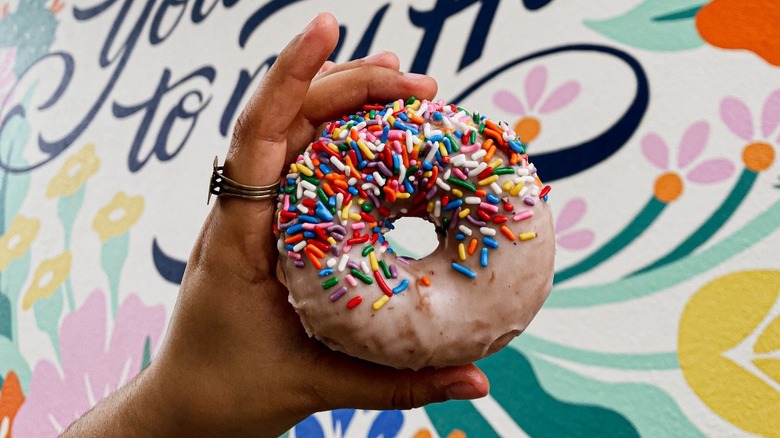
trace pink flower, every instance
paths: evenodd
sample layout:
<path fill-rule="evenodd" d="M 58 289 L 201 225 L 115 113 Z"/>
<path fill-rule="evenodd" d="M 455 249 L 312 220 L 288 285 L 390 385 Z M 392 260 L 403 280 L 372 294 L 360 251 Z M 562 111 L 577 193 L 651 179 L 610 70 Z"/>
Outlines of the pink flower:
<path fill-rule="evenodd" d="M 570 250 L 581 250 L 586 248 L 592 244 L 595 238 L 594 232 L 589 229 L 573 229 L 581 220 L 587 211 L 587 206 L 585 200 L 581 198 L 575 198 L 566 203 L 555 222 L 556 243 L 561 247 Z"/>
<path fill-rule="evenodd" d="M 98 402 L 127 382 L 141 370 L 145 342 L 148 336 L 153 352 L 165 323 L 165 311 L 161 305 L 150 307 L 144 305 L 137 296 L 131 295 L 121 305 L 111 331 L 107 325 L 108 313 L 105 294 L 99 290 L 95 290 L 79 309 L 65 317 L 60 328 L 59 338 L 62 364 L 61 371 L 50 361 L 42 361 L 37 364 L 33 372 L 29 393 L 14 421 L 13 436 L 26 437 L 56 436 Z M 110 332 L 110 342 L 106 341 Z"/>
<path fill-rule="evenodd" d="M 521 116 L 514 129 L 523 143 L 527 144 L 535 139 L 541 131 L 541 125 L 538 118 L 531 116 L 555 112 L 567 106 L 579 95 L 581 88 L 579 82 L 572 80 L 558 86 L 538 105 L 545 92 L 548 76 L 546 66 L 537 66 L 530 71 L 526 77 L 524 85 L 525 95 L 525 104 L 509 90 L 498 91 L 494 96 L 493 100 L 495 105 L 505 111 L 515 115 Z"/>
<path fill-rule="evenodd" d="M 683 191 L 683 182 L 678 173 L 670 170 L 670 150 L 663 138 L 655 133 L 649 133 L 641 141 L 642 152 L 649 161 L 661 170 L 667 171 L 658 178 L 655 185 L 655 197 L 664 202 L 670 202 L 676 199 Z M 692 124 L 685 132 L 680 142 L 676 163 L 676 170 L 683 170 L 691 166 L 704 150 L 709 136 L 709 124 L 703 120 Z M 694 183 L 709 184 L 725 180 L 734 174 L 735 166 L 731 161 L 725 158 L 705 159 L 685 172 L 685 177 Z"/>
<path fill-rule="evenodd" d="M 725 97 L 721 103 L 720 110 L 721 118 L 726 125 L 736 136 L 749 143 L 744 147 L 742 158 L 747 168 L 755 172 L 763 171 L 770 167 L 774 160 L 775 152 L 772 143 L 780 143 L 780 135 L 772 141 L 771 137 L 775 134 L 780 123 L 780 89 L 770 94 L 765 101 L 761 113 L 761 136 L 757 138 L 753 122 L 753 117 L 749 108 L 743 101 L 735 97 Z"/>

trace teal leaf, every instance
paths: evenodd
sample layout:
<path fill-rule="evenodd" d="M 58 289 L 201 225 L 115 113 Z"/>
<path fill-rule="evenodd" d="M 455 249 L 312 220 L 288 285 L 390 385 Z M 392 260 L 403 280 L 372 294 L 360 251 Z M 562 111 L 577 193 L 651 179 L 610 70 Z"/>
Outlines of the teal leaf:
<path fill-rule="evenodd" d="M 30 172 L 10 173 L 0 169 L 0 234 L 5 231 L 7 226 L 19 210 L 28 192 L 30 184 Z M 6 125 L 0 134 L 0 158 L 3 163 L 12 167 L 21 167 L 27 164 L 23 156 L 25 148 L 30 138 L 32 130 L 28 121 L 21 117 L 13 117 L 6 121 Z M 22 100 L 24 107 L 29 105 L 34 87 L 30 87 Z"/>
<path fill-rule="evenodd" d="M 47 6 L 49 0 L 25 0 L 18 2 L 18 9 L 0 20 L 0 47 L 17 47 L 17 56 L 14 70 L 18 77 L 32 64 L 48 52 L 54 40 L 58 22 Z"/>
<path fill-rule="evenodd" d="M 59 345 L 59 322 L 63 307 L 63 292 L 60 287 L 53 295 L 47 298 L 37 300 L 33 305 L 34 316 L 38 327 L 49 336 L 53 345 L 55 351 L 58 357 L 60 356 Z"/>
<path fill-rule="evenodd" d="M 142 371 L 148 367 L 151 361 L 151 340 L 149 336 L 147 336 L 144 343 L 144 348 L 142 358 L 142 362 L 141 369 Z"/>
<path fill-rule="evenodd" d="M 18 337 L 17 332 L 18 328 L 18 324 L 15 320 L 15 314 L 20 293 L 29 273 L 30 268 L 31 252 L 28 250 L 26 254 L 10 263 L 7 268 L 0 277 L 0 287 L 8 299 L 11 313 L 11 334 L 10 338 L 13 342 L 18 343 Z"/>
<path fill-rule="evenodd" d="M 129 246 L 129 233 L 127 233 L 111 238 L 104 242 L 101 251 L 101 265 L 108 278 L 110 293 L 112 315 L 116 317 L 118 309 L 119 284 L 122 268 L 127 258 Z"/>
<path fill-rule="evenodd" d="M 440 437 L 445 437 L 456 430 L 463 432 L 468 437 L 498 438 L 499 437 L 492 427 L 481 415 L 470 401 L 449 401 L 444 403 L 439 403 L 426 406 L 425 410 L 432 424 Z"/>
<path fill-rule="evenodd" d="M 700 0 L 645 0 L 633 9 L 622 15 L 604 20 L 586 20 L 585 25 L 611 39 L 638 48 L 656 51 L 674 51 L 692 49 L 704 44 L 698 33 L 694 23 L 695 15 L 706 1 Z"/>
<path fill-rule="evenodd" d="M 82 206 L 86 189 L 86 185 L 84 183 L 74 195 L 60 197 L 58 203 L 58 216 L 63 226 L 64 232 L 64 243 L 65 249 L 70 249 L 73 225 L 78 214 Z"/>
<path fill-rule="evenodd" d="M 644 383 L 614 383 L 595 380 L 576 373 L 536 355 L 527 355 L 543 388 L 562 403 L 574 403 L 588 405 L 598 405 L 617 413 L 630 421 L 633 427 L 643 436 L 703 437 L 702 433 L 694 426 L 671 397 L 660 388 Z M 593 436 L 612 436 L 612 433 L 601 433 Z"/>
<path fill-rule="evenodd" d="M 0 293 L 0 336 L 10 339 L 13 339 L 12 328 L 12 312 L 11 301 L 4 293 Z"/>
<path fill-rule="evenodd" d="M 14 371 L 19 379 L 24 393 L 28 392 L 32 374 L 29 366 L 16 345 L 8 339 L 4 337 L 0 337 L 0 375 L 6 376 L 9 371 Z"/>

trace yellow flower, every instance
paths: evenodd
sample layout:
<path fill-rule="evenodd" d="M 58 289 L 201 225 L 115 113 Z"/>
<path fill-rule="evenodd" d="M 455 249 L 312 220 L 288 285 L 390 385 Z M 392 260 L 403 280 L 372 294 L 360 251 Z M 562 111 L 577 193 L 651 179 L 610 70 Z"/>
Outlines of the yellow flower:
<path fill-rule="evenodd" d="M 0 272 L 4 271 L 12 261 L 22 257 L 26 253 L 39 230 L 40 224 L 40 220 L 17 215 L 11 223 L 5 234 L 0 237 Z"/>
<path fill-rule="evenodd" d="M 39 265 L 35 272 L 32 283 L 28 289 L 22 301 L 22 309 L 27 310 L 38 300 L 47 298 L 53 295 L 69 275 L 71 267 L 71 255 L 69 251 L 66 251 L 61 254 L 53 258 L 45 260 Z"/>
<path fill-rule="evenodd" d="M 77 153 L 69 157 L 65 162 L 60 170 L 52 179 L 47 187 L 46 196 L 50 198 L 61 196 L 69 196 L 75 194 L 89 178 L 96 173 L 101 163 L 95 153 L 95 144 L 87 144 Z"/>
<path fill-rule="evenodd" d="M 138 219 L 142 213 L 144 208 L 144 199 L 140 196 L 128 196 L 122 192 L 118 192 L 110 202 L 98 211 L 93 221 L 92 226 L 103 242 L 120 235 L 126 232 Z"/>

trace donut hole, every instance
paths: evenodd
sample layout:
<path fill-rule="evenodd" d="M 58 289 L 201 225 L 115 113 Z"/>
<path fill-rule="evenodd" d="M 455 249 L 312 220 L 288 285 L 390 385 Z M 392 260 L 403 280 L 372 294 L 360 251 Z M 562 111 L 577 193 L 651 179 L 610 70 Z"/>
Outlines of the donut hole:
<path fill-rule="evenodd" d="M 424 219 L 417 217 L 402 217 L 392 221 L 393 228 L 384 234 L 394 252 L 400 256 L 414 258 L 412 259 L 419 260 L 429 255 L 435 251 L 440 244 L 439 237 L 436 232 L 434 224 Z"/>

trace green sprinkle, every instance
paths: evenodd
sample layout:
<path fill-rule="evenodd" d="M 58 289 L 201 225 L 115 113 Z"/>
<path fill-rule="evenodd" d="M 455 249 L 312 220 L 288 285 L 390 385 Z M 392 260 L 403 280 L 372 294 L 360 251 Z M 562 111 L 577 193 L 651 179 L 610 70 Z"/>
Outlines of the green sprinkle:
<path fill-rule="evenodd" d="M 320 180 L 319 180 L 315 177 L 310 177 L 302 174 L 300 175 L 302 179 L 316 186 L 320 184 Z"/>
<path fill-rule="evenodd" d="M 493 174 L 495 175 L 499 175 L 514 174 L 515 172 L 514 168 L 510 167 L 501 167 L 493 170 Z"/>
<path fill-rule="evenodd" d="M 459 146 L 457 140 L 449 133 L 447 133 L 446 136 L 449 140 L 452 148 L 454 152 L 459 152 Z"/>
<path fill-rule="evenodd" d="M 298 199 L 296 195 L 292 194 L 290 196 L 290 203 L 293 204 L 297 203 Z"/>
<path fill-rule="evenodd" d="M 326 290 L 334 286 L 339 283 L 339 278 L 337 277 L 332 277 L 322 282 L 322 288 Z"/>
<path fill-rule="evenodd" d="M 449 217 L 446 217 L 442 218 L 442 228 L 443 230 L 447 230 L 449 225 L 450 220 Z"/>
<path fill-rule="evenodd" d="M 362 272 L 358 270 L 353 268 L 350 272 L 355 277 L 359 279 L 363 282 L 368 285 L 373 284 L 373 279 L 372 279 Z"/>
<path fill-rule="evenodd" d="M 446 181 L 454 185 L 471 191 L 476 192 L 476 187 L 471 183 L 467 181 L 464 181 L 458 178 L 454 177 L 449 177 Z"/>
<path fill-rule="evenodd" d="M 361 209 L 365 212 L 369 213 L 373 210 L 373 206 L 370 203 L 366 202 L 361 207 Z"/>
<path fill-rule="evenodd" d="M 290 185 L 285 188 L 285 193 L 290 194 L 295 192 L 297 188 L 297 185 Z"/>
<path fill-rule="evenodd" d="M 473 144 L 476 142 L 476 138 L 477 132 L 473 130 L 472 130 L 470 134 L 470 143 Z"/>
<path fill-rule="evenodd" d="M 475 112 L 472 116 L 473 123 L 475 123 L 475 124 L 480 122 L 480 114 Z"/>
<path fill-rule="evenodd" d="M 345 143 L 341 143 L 337 145 L 337 147 L 339 150 L 340 151 L 348 151 L 350 148 L 350 146 Z"/>
<path fill-rule="evenodd" d="M 406 105 L 410 105 L 414 103 L 417 99 L 413 96 L 406 100 Z"/>
<path fill-rule="evenodd" d="M 415 165 L 413 165 L 407 169 L 406 177 L 407 179 L 410 175 L 414 175 L 414 174 L 418 169 L 419 171 L 419 166 Z"/>
<path fill-rule="evenodd" d="M 328 197 L 322 188 L 317 188 L 317 190 L 316 192 L 318 196 L 323 203 L 327 205 L 328 201 Z"/>
<path fill-rule="evenodd" d="M 479 133 L 482 134 L 486 128 L 486 124 L 485 123 L 481 123 L 478 130 Z"/>
<path fill-rule="evenodd" d="M 362 256 L 364 257 L 368 255 L 370 253 L 374 251 L 374 249 L 373 245 L 368 245 L 362 249 Z"/>
<path fill-rule="evenodd" d="M 384 260 L 380 260 L 378 263 L 384 274 L 387 279 L 391 279 L 392 278 L 392 274 L 387 264 Z"/>
<path fill-rule="evenodd" d="M 376 111 L 374 110 L 370 110 L 369 113 L 369 119 L 374 119 L 376 115 Z"/>

